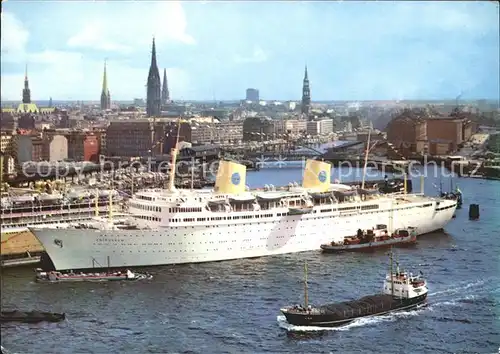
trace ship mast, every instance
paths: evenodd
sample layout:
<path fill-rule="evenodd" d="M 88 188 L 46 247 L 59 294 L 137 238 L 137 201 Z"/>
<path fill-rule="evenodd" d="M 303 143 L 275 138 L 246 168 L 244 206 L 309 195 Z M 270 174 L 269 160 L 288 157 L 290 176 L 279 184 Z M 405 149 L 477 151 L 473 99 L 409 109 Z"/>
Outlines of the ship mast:
<path fill-rule="evenodd" d="M 195 158 L 193 157 L 191 161 L 191 190 L 195 189 L 194 188 L 194 174 L 195 162 Z"/>
<path fill-rule="evenodd" d="M 391 286 L 391 295 L 394 296 L 394 288 L 393 271 L 393 253 L 392 248 L 391 246 L 390 255 L 390 268 Z"/>
<path fill-rule="evenodd" d="M 308 305 L 308 291 L 307 272 L 307 261 L 305 261 L 304 266 L 304 308 L 307 309 Z"/>
<path fill-rule="evenodd" d="M 177 150 L 179 139 L 181 123 L 181 117 L 179 116 L 177 127 L 177 134 L 175 143 L 174 148 L 171 149 L 171 168 L 170 172 L 168 188 L 166 189 L 171 192 L 175 190 L 175 172 L 176 168 Z"/>
<path fill-rule="evenodd" d="M 365 159 L 364 164 L 363 171 L 362 184 L 361 189 L 364 189 L 366 172 L 368 160 L 368 156 L 370 148 L 371 130 L 370 128 L 368 135 L 368 137 L 366 147 Z"/>
<path fill-rule="evenodd" d="M 98 201 L 99 195 L 99 191 L 97 188 L 95 198 L 95 216 L 98 217 L 99 217 L 99 206 Z"/>
<path fill-rule="evenodd" d="M 113 209 L 112 211 L 113 206 L 112 201 L 112 193 L 109 193 L 109 211 L 108 209 L 109 217 L 109 222 L 112 223 L 113 213 Z M 113 189 L 112 191 L 114 191 Z"/>

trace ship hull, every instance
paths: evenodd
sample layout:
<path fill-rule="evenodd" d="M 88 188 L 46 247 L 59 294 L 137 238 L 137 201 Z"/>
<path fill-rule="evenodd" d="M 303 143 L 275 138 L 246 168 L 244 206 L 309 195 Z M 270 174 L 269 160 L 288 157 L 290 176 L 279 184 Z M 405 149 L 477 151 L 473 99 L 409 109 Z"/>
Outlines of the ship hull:
<path fill-rule="evenodd" d="M 372 317 L 384 315 L 395 312 L 411 310 L 424 303 L 425 303 L 427 297 L 427 293 L 411 299 L 395 300 L 389 306 L 384 309 L 370 311 L 366 311 L 361 315 L 354 315 L 341 318 L 335 314 L 314 315 L 307 313 L 291 313 L 286 311 L 282 311 L 288 323 L 295 326 L 329 327 L 339 327 L 350 323 L 361 318 Z"/>
<path fill-rule="evenodd" d="M 321 245 L 322 252 L 329 253 L 348 252 L 365 251 L 373 249 L 381 248 L 385 248 L 398 245 L 407 245 L 416 243 L 417 239 L 415 235 L 402 238 L 397 238 L 374 242 L 360 244 L 342 245 L 335 245 L 327 244 Z"/>
<path fill-rule="evenodd" d="M 156 229 L 142 230 L 123 230 L 31 229 L 34 234 L 44 247 L 56 270 L 85 269 L 101 266 L 105 268 L 109 262 L 110 267 L 131 267 L 205 262 L 258 257 L 306 251 L 319 250 L 321 244 L 332 242 L 331 235 L 337 235 L 339 241 L 352 234 L 359 228 L 368 229 L 379 223 L 392 224 L 394 229 L 412 226 L 416 228 L 417 234 L 424 234 L 443 229 L 451 219 L 455 211 L 456 203 L 451 201 L 441 201 L 441 206 L 439 210 L 429 204 L 428 199 L 412 206 L 407 204 L 397 210 L 359 211 L 347 214 L 340 212 L 324 213 L 317 207 L 312 214 L 284 216 L 278 209 L 273 213 L 267 210 L 261 212 L 260 218 L 255 218 L 249 213 L 231 213 L 240 220 L 231 220 L 217 221 L 207 225 L 200 225 L 196 221 L 186 226 L 176 226 L 162 225 Z M 217 212 L 208 215 L 217 216 Z"/>

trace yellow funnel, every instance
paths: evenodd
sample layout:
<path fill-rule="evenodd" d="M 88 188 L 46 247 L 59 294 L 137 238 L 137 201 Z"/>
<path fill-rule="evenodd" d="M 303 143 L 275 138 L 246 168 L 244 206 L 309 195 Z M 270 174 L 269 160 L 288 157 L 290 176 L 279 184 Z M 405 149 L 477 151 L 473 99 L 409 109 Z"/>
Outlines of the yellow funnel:
<path fill-rule="evenodd" d="M 304 188 L 309 188 L 314 189 L 320 191 L 327 191 L 330 185 L 331 171 L 331 165 L 325 162 L 314 160 L 307 160 L 306 165 L 304 171 L 303 180 L 302 184 Z"/>
<path fill-rule="evenodd" d="M 232 162 L 228 161 L 220 161 L 216 178 L 215 187 L 215 191 L 219 193 L 230 194 L 239 194 L 245 192 L 246 184 L 246 166 Z"/>

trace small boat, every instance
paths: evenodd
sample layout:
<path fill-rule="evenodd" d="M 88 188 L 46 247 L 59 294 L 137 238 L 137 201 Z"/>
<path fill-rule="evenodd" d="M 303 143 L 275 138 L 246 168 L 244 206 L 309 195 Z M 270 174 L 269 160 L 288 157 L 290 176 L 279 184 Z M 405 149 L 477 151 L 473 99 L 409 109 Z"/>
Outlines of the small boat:
<path fill-rule="evenodd" d="M 135 273 L 128 269 L 124 272 L 118 271 L 114 272 L 94 273 L 63 273 L 56 271 L 44 272 L 39 267 L 36 271 L 36 282 L 48 282 L 52 283 L 59 282 L 88 282 L 111 281 L 128 281 L 147 280 L 152 279 L 152 275 L 148 274 Z"/>
<path fill-rule="evenodd" d="M 329 253 L 347 251 L 360 251 L 374 248 L 387 247 L 398 245 L 415 243 L 417 240 L 416 228 L 411 227 L 404 229 L 397 229 L 394 233 L 389 234 L 385 225 L 377 225 L 377 229 L 368 230 L 364 232 L 359 228 L 356 236 L 346 236 L 342 242 L 333 242 L 329 244 L 323 244 L 320 246 L 323 251 Z"/>
<path fill-rule="evenodd" d="M 65 320 L 66 317 L 64 313 L 41 312 L 35 311 L 21 311 L 15 310 L 13 311 L 1 311 L 0 322 L 19 322 L 28 323 L 51 322 L 59 322 Z"/>
<path fill-rule="evenodd" d="M 400 271 L 398 263 L 395 271 L 393 271 L 393 255 L 391 251 L 390 256 L 390 273 L 385 277 L 383 287 L 383 293 L 364 297 L 360 299 L 317 306 L 308 305 L 307 264 L 305 264 L 304 297 L 304 305 L 295 305 L 282 308 L 281 311 L 289 324 L 296 326 L 335 327 L 342 326 L 362 317 L 369 317 L 387 314 L 393 312 L 412 309 L 425 302 L 427 297 L 428 291 L 426 280 L 419 276 L 415 276 L 410 273 Z"/>

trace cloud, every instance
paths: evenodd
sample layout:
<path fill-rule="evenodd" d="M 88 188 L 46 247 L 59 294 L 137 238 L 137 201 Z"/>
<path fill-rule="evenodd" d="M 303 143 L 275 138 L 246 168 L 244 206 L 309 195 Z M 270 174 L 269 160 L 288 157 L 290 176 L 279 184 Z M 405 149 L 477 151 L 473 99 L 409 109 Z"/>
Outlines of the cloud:
<path fill-rule="evenodd" d="M 111 21 L 107 13 L 100 8 L 94 13 L 92 22 L 84 24 L 80 30 L 69 38 L 67 42 L 68 46 L 75 48 L 86 48 L 126 54 L 132 52 L 134 48 L 141 44 L 150 43 L 151 37 L 155 36 L 157 43 L 172 42 L 178 42 L 189 45 L 193 45 L 197 42 L 187 31 L 187 19 L 181 3 L 177 1 L 169 1 L 160 3 L 148 3 L 147 8 L 143 3 L 139 4 L 135 2 L 122 3 L 119 8 L 113 8 L 113 12 L 118 10 Z"/>
<path fill-rule="evenodd" d="M 16 62 L 25 60 L 25 47 L 29 37 L 29 33 L 28 31 L 15 15 L 9 12 L 1 12 L 1 60 L 4 62 Z"/>
<path fill-rule="evenodd" d="M 78 33 L 70 38 L 67 42 L 68 46 L 78 48 L 78 47 L 89 48 L 106 51 L 122 53 L 126 54 L 132 51 L 131 47 L 114 42 L 109 39 L 104 35 L 106 26 L 99 22 L 95 22 L 90 24 L 86 24 L 82 30 Z"/>
<path fill-rule="evenodd" d="M 234 61 L 240 63 L 259 63 L 267 61 L 268 57 L 266 53 L 263 50 L 263 49 L 258 46 L 256 46 L 253 51 L 252 55 L 247 57 L 244 57 L 237 55 L 234 56 Z"/>
<path fill-rule="evenodd" d="M 108 58 L 109 85 L 113 99 L 128 99 L 145 96 L 145 85 L 150 61 L 151 39 L 155 35 L 159 66 L 168 68 L 169 83 L 174 99 L 211 99 L 216 94 L 219 99 L 243 99 L 246 87 L 257 87 L 266 99 L 300 99 L 304 62 L 308 63 L 313 100 L 388 99 L 396 97 L 403 99 L 454 97 L 463 89 L 467 97 L 499 97 L 499 44 L 498 5 L 481 2 L 348 2 L 209 2 L 203 5 L 198 2 L 83 2 L 29 2 L 9 1 L 3 4 L 2 23 L 2 97 L 19 100 L 23 83 L 24 63 L 28 61 L 30 85 L 34 99 L 45 99 L 51 95 L 54 99 L 99 100 L 103 61 Z M 44 16 L 31 16 L 42 11 Z"/>
<path fill-rule="evenodd" d="M 73 52 L 45 51 L 46 52 L 35 53 L 29 56 L 31 62 L 36 62 L 38 66 L 42 65 L 38 71 L 29 70 L 29 82 L 33 100 L 47 99 L 51 97 L 55 99 L 84 100 L 98 101 L 101 93 L 102 81 L 103 62 L 98 60 L 86 58 L 80 53 Z M 142 68 L 132 67 L 127 62 L 115 60 L 108 60 L 107 67 L 108 84 L 112 99 L 123 99 L 144 98 L 146 94 L 147 71 Z M 3 74 L 1 78 L 2 94 L 2 100 L 19 100 L 24 78 L 24 72 Z M 173 96 L 177 97 L 188 89 L 190 79 L 188 73 L 178 68 L 167 68 L 167 75 L 169 79 L 169 88 Z"/>

